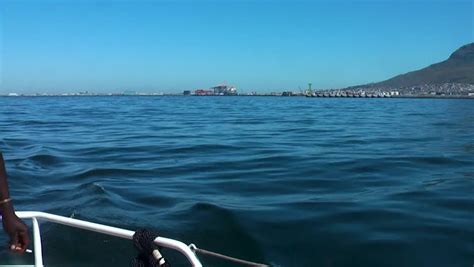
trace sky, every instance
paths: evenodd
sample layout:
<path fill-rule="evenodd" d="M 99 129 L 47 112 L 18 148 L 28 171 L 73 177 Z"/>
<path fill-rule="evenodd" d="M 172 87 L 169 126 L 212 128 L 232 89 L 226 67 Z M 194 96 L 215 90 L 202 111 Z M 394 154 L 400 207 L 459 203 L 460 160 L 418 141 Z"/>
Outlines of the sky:
<path fill-rule="evenodd" d="M 0 93 L 68 93 L 86 90 L 92 92 L 120 92 L 127 90 L 170 93 L 209 87 L 222 83 L 236 86 L 240 92 L 263 92 L 305 89 L 310 81 L 315 89 L 339 88 L 379 81 L 444 60 L 460 46 L 474 41 L 474 0 L 459 1 L 447 0 L 430 1 L 426 0 L 318 1 L 226 0 L 127 1 L 49 0 L 0 0 Z"/>

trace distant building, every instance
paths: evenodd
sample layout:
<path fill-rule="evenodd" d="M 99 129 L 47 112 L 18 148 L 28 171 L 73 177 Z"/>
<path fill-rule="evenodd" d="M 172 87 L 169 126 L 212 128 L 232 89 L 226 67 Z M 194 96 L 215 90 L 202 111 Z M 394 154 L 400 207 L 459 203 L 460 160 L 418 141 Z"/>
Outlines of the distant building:
<path fill-rule="evenodd" d="M 390 94 L 392 96 L 399 96 L 399 92 L 397 91 L 391 91 Z"/>
<path fill-rule="evenodd" d="M 214 87 L 211 88 L 212 91 L 213 89 L 214 95 L 237 95 L 237 91 L 236 87 L 230 86 L 228 86 L 224 84 L 220 85 L 218 85 Z"/>
<path fill-rule="evenodd" d="M 201 96 L 204 95 L 214 95 L 218 96 L 229 95 L 237 95 L 237 91 L 236 87 L 232 86 L 224 85 L 226 84 L 222 84 L 210 88 L 209 90 L 203 89 L 198 89 L 194 91 L 194 94 L 197 95 Z"/>
<path fill-rule="evenodd" d="M 197 90 L 195 90 L 195 95 L 200 96 L 205 96 L 214 95 L 214 91 L 213 90 L 209 90 L 199 89 Z"/>
<path fill-rule="evenodd" d="M 191 91 L 189 90 L 185 90 L 183 93 L 184 96 L 188 96 L 191 95 Z"/>
<path fill-rule="evenodd" d="M 297 94 L 291 91 L 286 91 L 282 93 L 281 96 L 297 96 Z"/>

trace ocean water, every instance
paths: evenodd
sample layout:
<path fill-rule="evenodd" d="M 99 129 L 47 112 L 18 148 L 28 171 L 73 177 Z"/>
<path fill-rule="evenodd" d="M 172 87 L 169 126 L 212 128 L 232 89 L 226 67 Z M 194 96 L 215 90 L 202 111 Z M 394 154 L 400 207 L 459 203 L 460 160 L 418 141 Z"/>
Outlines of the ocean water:
<path fill-rule="evenodd" d="M 38 210 L 134 230 L 143 227 L 153 228 L 163 236 L 178 239 L 214 251 L 275 266 L 474 266 L 474 101 L 450 99 L 331 99 L 291 97 L 4 97 L 0 99 L 0 148 L 5 156 L 12 195 L 17 210 Z M 130 241 L 41 222 L 45 263 L 50 266 L 128 266 L 135 253 Z M 13 255 L 5 249 L 0 249 L 0 264 L 34 262 L 31 255 Z M 188 266 L 180 254 L 164 250 L 173 266 Z M 222 261 L 200 257 L 205 266 L 235 266 Z M 6 234 L 0 234 L 0 243 L 7 243 Z"/>

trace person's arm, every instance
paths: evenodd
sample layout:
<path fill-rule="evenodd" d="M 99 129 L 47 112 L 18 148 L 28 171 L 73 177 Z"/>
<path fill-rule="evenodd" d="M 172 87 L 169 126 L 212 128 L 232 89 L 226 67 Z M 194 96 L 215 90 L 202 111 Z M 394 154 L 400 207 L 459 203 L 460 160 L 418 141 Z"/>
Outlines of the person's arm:
<path fill-rule="evenodd" d="M 7 177 L 3 156 L 0 151 L 0 212 L 2 216 L 3 230 L 9 235 L 10 239 L 10 248 L 15 251 L 24 252 L 28 246 L 29 240 L 28 229 L 26 225 L 16 216 L 11 198 L 10 198 L 8 186 Z"/>

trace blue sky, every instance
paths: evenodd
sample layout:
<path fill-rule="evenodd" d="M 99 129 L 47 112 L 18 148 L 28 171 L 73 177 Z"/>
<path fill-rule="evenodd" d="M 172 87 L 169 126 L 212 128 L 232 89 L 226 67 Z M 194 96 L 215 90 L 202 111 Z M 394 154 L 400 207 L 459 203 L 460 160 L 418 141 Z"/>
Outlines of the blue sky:
<path fill-rule="evenodd" d="M 87 90 L 97 92 L 118 92 L 128 89 L 145 92 L 180 92 L 185 89 L 205 88 L 224 82 L 235 85 L 242 91 L 258 91 L 263 92 L 305 88 L 310 81 L 315 88 L 336 88 L 383 80 L 395 75 L 420 68 L 445 59 L 458 47 L 474 41 L 474 1 L 341 1 L 199 1 L 20 1 L 0 1 L 0 93 L 15 92 L 23 93 L 42 92 L 54 93 Z"/>

